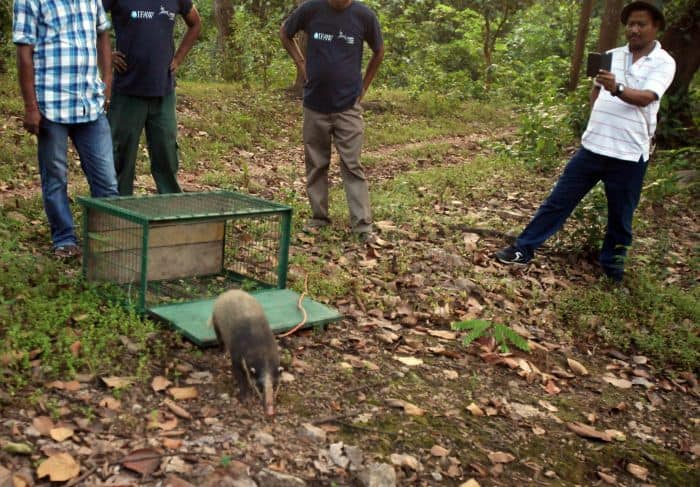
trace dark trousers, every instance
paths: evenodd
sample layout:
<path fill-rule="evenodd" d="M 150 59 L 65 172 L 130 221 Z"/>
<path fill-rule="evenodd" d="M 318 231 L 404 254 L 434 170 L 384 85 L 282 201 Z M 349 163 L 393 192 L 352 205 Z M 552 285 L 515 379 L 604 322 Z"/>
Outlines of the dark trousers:
<path fill-rule="evenodd" d="M 596 154 L 582 147 L 568 163 L 551 193 L 538 210 L 531 221 L 516 241 L 516 246 L 530 258 L 535 250 L 562 227 L 565 221 L 581 200 L 599 181 L 603 181 L 608 204 L 608 222 L 605 238 L 600 256 L 600 262 L 606 275 L 616 280 L 621 279 L 624 271 L 624 260 L 627 250 L 632 241 L 632 222 L 633 214 L 639 202 L 642 185 L 647 166 L 647 161 L 631 162 Z"/>
<path fill-rule="evenodd" d="M 152 174 L 159 193 L 175 193 L 181 191 L 176 177 L 179 165 L 176 140 L 177 130 L 174 93 L 161 97 L 141 97 L 114 93 L 112 97 L 108 118 L 110 123 L 113 143 L 115 168 L 117 173 L 118 186 L 120 195 L 132 195 L 135 175 L 135 166 L 141 133 L 145 129 Z"/>

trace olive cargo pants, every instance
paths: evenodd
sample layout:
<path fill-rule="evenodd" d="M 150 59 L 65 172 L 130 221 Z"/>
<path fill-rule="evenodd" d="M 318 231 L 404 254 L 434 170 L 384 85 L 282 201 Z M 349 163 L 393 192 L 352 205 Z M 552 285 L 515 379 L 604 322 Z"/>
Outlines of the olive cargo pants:
<path fill-rule="evenodd" d="M 348 203 L 352 230 L 357 233 L 368 232 L 372 230 L 368 183 L 360 159 L 364 133 L 364 124 L 362 116 L 362 108 L 357 104 L 342 112 L 325 114 L 304 107 L 303 135 L 307 183 L 307 192 L 312 212 L 312 224 L 321 226 L 330 223 L 328 208 L 328 194 L 329 188 L 328 173 L 331 157 L 331 141 L 333 141 L 341 161 L 341 174 Z"/>
<path fill-rule="evenodd" d="M 177 180 L 177 173 L 179 165 L 176 140 L 177 132 L 175 105 L 175 92 L 161 97 L 140 97 L 113 93 L 108 114 L 112 135 L 115 167 L 117 175 L 119 193 L 123 196 L 133 194 L 136 160 L 141 132 L 145 129 L 152 174 L 159 193 L 173 193 L 182 192 Z"/>

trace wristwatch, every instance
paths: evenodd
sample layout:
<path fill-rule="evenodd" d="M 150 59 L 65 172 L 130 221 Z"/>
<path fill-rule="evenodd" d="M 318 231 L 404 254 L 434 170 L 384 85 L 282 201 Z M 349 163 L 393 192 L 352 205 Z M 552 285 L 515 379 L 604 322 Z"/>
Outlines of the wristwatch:
<path fill-rule="evenodd" d="M 616 90 L 610 94 L 613 96 L 618 97 L 624 92 L 625 86 L 621 83 L 617 83 L 616 86 Z"/>

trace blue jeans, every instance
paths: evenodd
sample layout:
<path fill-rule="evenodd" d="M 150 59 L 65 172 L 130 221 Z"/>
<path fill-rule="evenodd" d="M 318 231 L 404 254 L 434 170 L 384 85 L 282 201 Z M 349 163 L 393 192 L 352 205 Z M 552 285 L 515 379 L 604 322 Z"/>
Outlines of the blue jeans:
<path fill-rule="evenodd" d="M 68 137 L 72 140 L 80 158 L 81 166 L 89 184 L 91 196 L 96 197 L 118 196 L 116 176 L 113 158 L 110 128 L 106 118 L 103 114 L 93 122 L 70 124 L 60 124 L 42 117 L 38 139 L 38 157 L 41 180 L 43 202 L 49 224 L 54 248 L 77 244 L 67 191 L 67 180 L 68 172 L 67 161 Z"/>
<path fill-rule="evenodd" d="M 516 240 L 516 245 L 526 256 L 531 257 L 536 249 L 561 228 L 568 217 L 581 200 L 599 181 L 603 181 L 608 204 L 608 222 L 605 238 L 600 256 L 600 262 L 606 275 L 615 280 L 622 280 L 626 252 L 632 241 L 632 222 L 633 214 L 639 202 L 642 185 L 648 162 L 640 158 L 639 162 L 631 162 L 596 154 L 582 147 L 568 163 L 551 193 L 538 210 L 529 224 Z"/>

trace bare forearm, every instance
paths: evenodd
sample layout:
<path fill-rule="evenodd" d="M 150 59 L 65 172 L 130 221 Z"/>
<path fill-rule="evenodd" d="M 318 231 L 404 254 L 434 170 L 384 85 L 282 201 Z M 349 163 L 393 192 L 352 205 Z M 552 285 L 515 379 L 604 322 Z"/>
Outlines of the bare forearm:
<path fill-rule="evenodd" d="M 36 96 L 34 76 L 33 53 L 33 46 L 29 45 L 17 45 L 17 65 L 20 87 L 24 103 L 25 110 L 38 110 L 38 105 Z"/>
<path fill-rule="evenodd" d="M 112 53 L 111 42 L 109 32 L 106 31 L 98 34 L 97 43 L 97 47 L 98 65 L 101 77 L 107 88 L 111 88 L 113 74 L 112 73 Z"/>
<path fill-rule="evenodd" d="M 369 88 L 383 60 L 384 56 L 384 47 L 375 52 L 368 63 L 366 71 L 363 82 L 363 93 L 365 93 Z"/>
<path fill-rule="evenodd" d="M 619 97 L 624 102 L 637 106 L 644 107 L 656 100 L 656 95 L 652 91 L 646 90 L 642 90 L 626 87 L 623 92 Z"/>
<path fill-rule="evenodd" d="M 589 100 L 591 108 L 592 108 L 600 93 L 600 87 L 596 86 L 594 86 L 591 91 L 589 96 Z"/>
<path fill-rule="evenodd" d="M 178 64 L 181 64 L 199 37 L 201 30 L 201 24 L 198 17 L 196 22 L 189 26 L 174 56 L 174 57 Z"/>
<path fill-rule="evenodd" d="M 297 65 L 304 63 L 304 59 L 302 54 L 296 42 L 288 37 L 283 25 L 280 29 L 279 36 L 282 44 L 285 49 L 289 55 Z"/>

